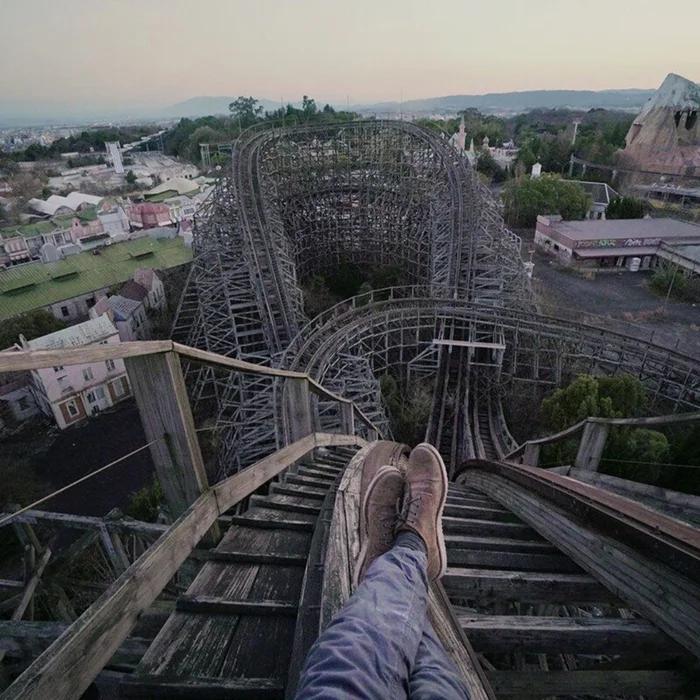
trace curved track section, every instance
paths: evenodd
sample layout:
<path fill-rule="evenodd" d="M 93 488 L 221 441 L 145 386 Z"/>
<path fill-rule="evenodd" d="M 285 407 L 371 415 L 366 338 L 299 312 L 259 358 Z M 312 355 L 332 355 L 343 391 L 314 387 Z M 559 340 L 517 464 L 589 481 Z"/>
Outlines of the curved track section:
<path fill-rule="evenodd" d="M 207 210 L 197 220 L 195 230 L 195 259 L 173 329 L 174 339 L 230 356 L 266 364 L 284 365 L 305 347 L 306 335 L 300 284 L 318 274 L 330 274 L 348 262 L 369 269 L 390 265 L 399 267 L 410 282 L 428 285 L 429 295 L 475 300 L 494 305 L 519 305 L 529 298 L 516 236 L 505 233 L 495 204 L 478 184 L 468 161 L 441 136 L 409 123 L 390 121 L 363 121 L 251 131 L 234 146 L 231 171 L 219 184 Z M 209 369 L 188 374 L 195 401 L 214 401 L 221 446 L 220 473 L 237 471 L 284 441 L 279 422 L 273 426 L 274 387 L 268 382 L 243 376 L 219 376 Z M 377 381 L 367 355 L 359 349 L 343 359 L 343 374 L 333 379 L 333 388 L 362 398 L 379 425 L 386 425 Z"/>

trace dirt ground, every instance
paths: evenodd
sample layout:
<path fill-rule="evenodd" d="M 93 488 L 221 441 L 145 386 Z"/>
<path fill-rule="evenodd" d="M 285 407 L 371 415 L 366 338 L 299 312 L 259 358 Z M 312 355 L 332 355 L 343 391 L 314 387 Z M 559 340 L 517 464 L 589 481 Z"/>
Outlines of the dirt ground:
<path fill-rule="evenodd" d="M 576 273 L 563 269 L 554 262 L 551 256 L 536 250 L 532 258 L 534 263 L 533 284 L 542 312 L 606 327 L 624 333 L 649 340 L 655 343 L 694 357 L 700 356 L 700 305 L 669 301 L 664 312 L 664 299 L 650 291 L 649 282 L 653 273 L 647 271 L 634 273 L 626 272 L 603 272 L 596 274 L 595 279 L 589 280 Z M 533 246 L 531 233 L 529 239 L 524 234 L 523 257 L 527 260 Z"/>
<path fill-rule="evenodd" d="M 144 445 L 146 440 L 135 403 L 131 401 L 113 410 L 102 414 L 82 425 L 61 432 L 47 452 L 41 453 L 34 458 L 32 465 L 38 478 L 55 490 Z M 145 450 L 39 506 L 49 511 L 101 517 L 114 508 L 125 509 L 133 492 L 152 483 L 154 467 L 149 451 Z"/>

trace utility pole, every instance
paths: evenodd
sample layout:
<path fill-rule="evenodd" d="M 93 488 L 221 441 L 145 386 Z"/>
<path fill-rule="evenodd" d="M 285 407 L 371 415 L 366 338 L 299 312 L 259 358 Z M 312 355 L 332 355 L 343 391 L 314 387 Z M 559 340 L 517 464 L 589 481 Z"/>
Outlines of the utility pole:
<path fill-rule="evenodd" d="M 665 315 L 668 302 L 675 282 L 676 276 L 678 272 L 679 266 L 677 262 L 675 265 L 674 273 L 672 277 L 671 283 L 669 285 L 661 313 Z"/>

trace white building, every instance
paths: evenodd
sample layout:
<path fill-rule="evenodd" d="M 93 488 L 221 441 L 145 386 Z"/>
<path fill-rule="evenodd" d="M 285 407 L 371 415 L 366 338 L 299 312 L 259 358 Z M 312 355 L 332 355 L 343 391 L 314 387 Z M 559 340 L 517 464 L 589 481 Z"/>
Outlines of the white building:
<path fill-rule="evenodd" d="M 74 425 L 130 396 L 131 391 L 123 360 L 117 359 L 79 365 L 50 367 L 32 371 L 32 392 L 39 408 L 47 415 L 53 418 L 61 430 Z M 117 330 L 106 315 L 29 341 L 20 336 L 21 349 L 34 350 L 51 350 L 92 345 L 117 344 L 120 340 Z"/>

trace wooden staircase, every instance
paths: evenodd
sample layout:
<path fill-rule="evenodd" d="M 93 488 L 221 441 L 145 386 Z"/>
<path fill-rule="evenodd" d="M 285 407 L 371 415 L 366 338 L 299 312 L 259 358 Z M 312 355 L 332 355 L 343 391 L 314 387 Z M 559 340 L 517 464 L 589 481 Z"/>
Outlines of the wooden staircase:
<path fill-rule="evenodd" d="M 334 448 L 330 450 L 318 450 L 314 459 L 301 459 L 295 472 L 289 471 L 277 482 L 272 483 L 266 495 L 252 495 L 244 513 L 221 518 L 232 526 L 213 550 L 186 594 L 180 597 L 172 614 L 132 675 L 121 687 L 122 696 L 136 698 L 283 698 L 293 646 L 298 609 L 313 530 L 327 492 L 336 481 L 354 452 L 352 448 Z"/>

